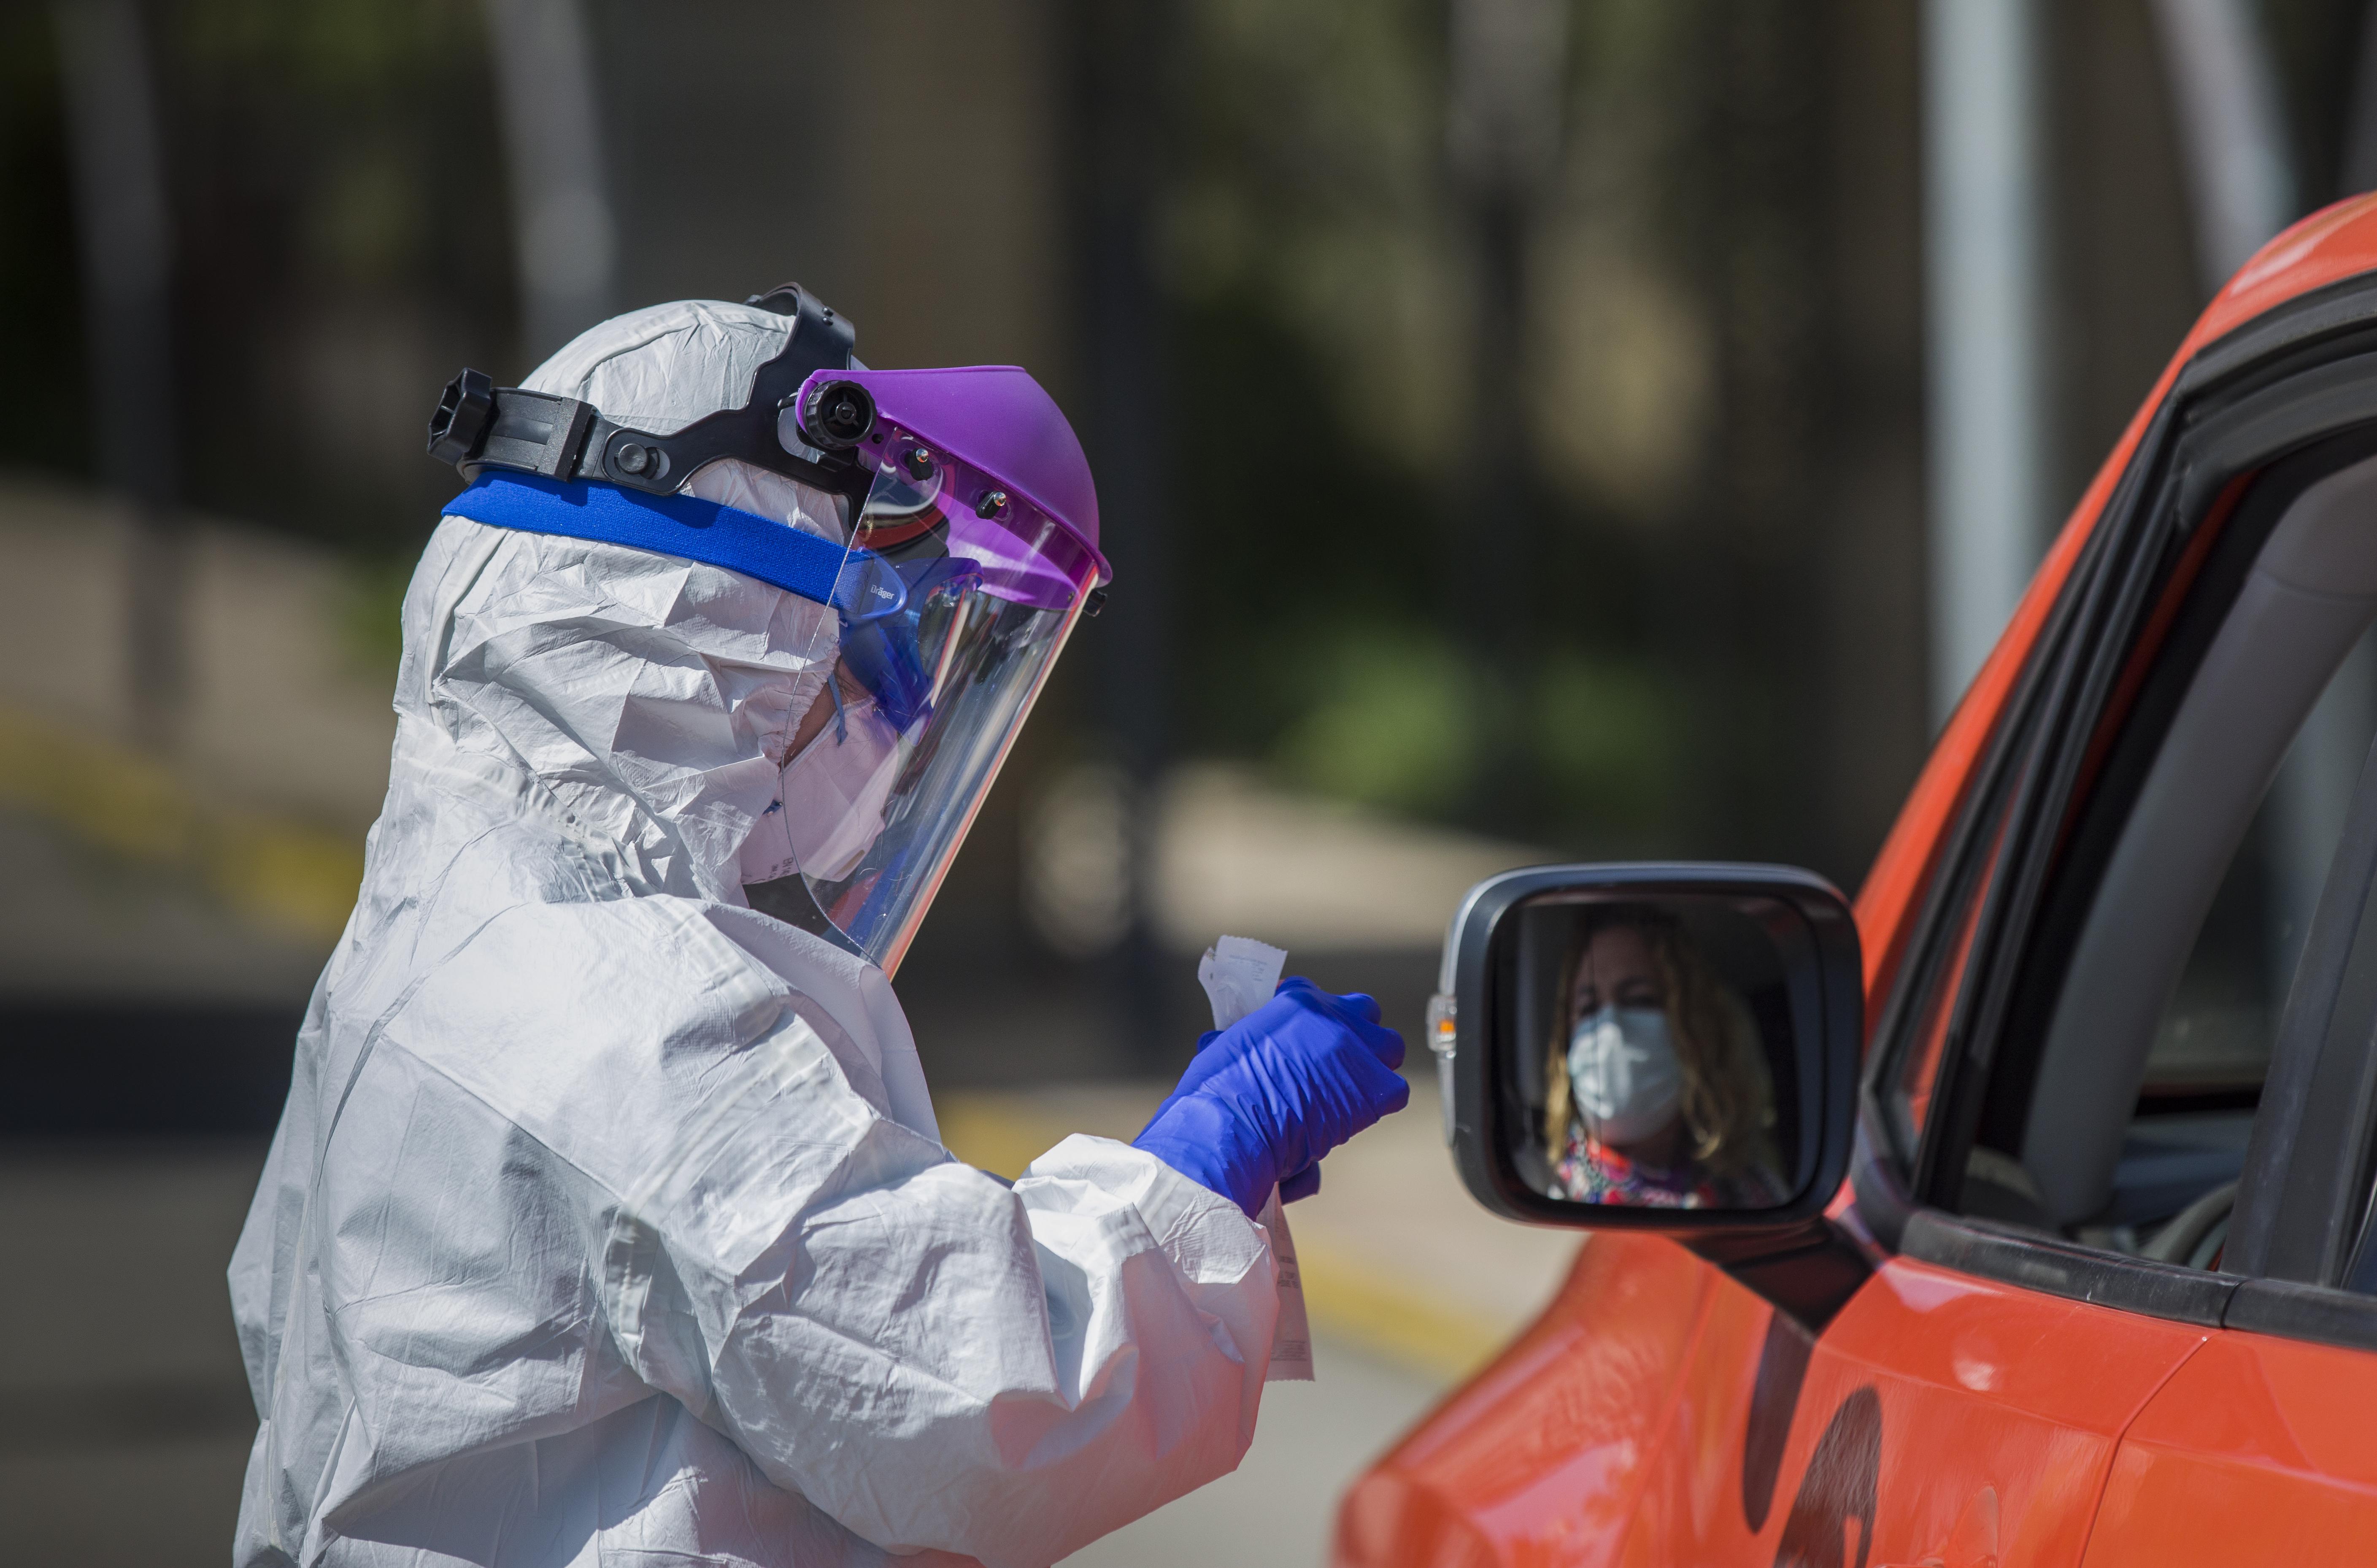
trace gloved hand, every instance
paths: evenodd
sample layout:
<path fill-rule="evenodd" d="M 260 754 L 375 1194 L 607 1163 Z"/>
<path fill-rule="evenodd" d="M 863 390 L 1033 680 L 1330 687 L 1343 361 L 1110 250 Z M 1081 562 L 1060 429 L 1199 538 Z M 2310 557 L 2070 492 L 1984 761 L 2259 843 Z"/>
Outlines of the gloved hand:
<path fill-rule="evenodd" d="M 1158 1114 L 1184 1093 L 1190 1091 L 1223 1063 L 1224 1056 L 1204 1054 L 1220 1037 L 1221 1030 L 1210 1030 L 1199 1036 L 1198 1054 L 1171 1096 L 1167 1097 Z M 1282 1204 L 1293 1203 L 1318 1194 L 1321 1182 L 1320 1162 L 1316 1159 L 1302 1170 L 1282 1179 L 1279 1188 Z M 1375 1025 L 1381 1015 L 1375 999 L 1364 993 L 1341 993 L 1336 1000 L 1362 1018 Z M 1282 991 L 1292 985 L 1319 992 L 1319 988 L 1303 977 L 1288 977 L 1279 984 Z M 1400 1064 L 1400 1051 L 1394 1060 Z"/>
<path fill-rule="evenodd" d="M 1220 1057 L 1208 1057 L 1203 1054 L 1220 1036 L 1220 1030 L 1210 1030 L 1199 1036 L 1198 1052 L 1181 1083 L 1165 1101 L 1165 1106 L 1204 1079 L 1220 1063 Z M 1283 1205 L 1317 1194 L 1320 1185 L 1320 1167 L 1318 1159 L 1300 1171 L 1283 1179 L 1278 1185 Z M 1344 993 L 1339 999 L 1373 1021 L 1380 1015 L 1375 1000 L 1363 993 Z M 1294 983 L 1309 986 L 1311 982 L 1291 976 Z"/>
<path fill-rule="evenodd" d="M 1409 1085 L 1393 1071 L 1404 1057 L 1402 1037 L 1380 1025 L 1378 1004 L 1368 996 L 1329 994 L 1302 978 L 1289 978 L 1271 1001 L 1229 1028 L 1212 1035 L 1134 1145 L 1235 1203 L 1252 1218 L 1275 1185 L 1292 1184 L 1300 1197 L 1318 1188 L 1318 1161 L 1329 1151 L 1409 1101 Z"/>
<path fill-rule="evenodd" d="M 1166 1108 L 1220 1064 L 1220 1057 L 1208 1057 L 1203 1054 L 1220 1037 L 1220 1031 L 1207 1031 L 1199 1037 L 1198 1052 L 1181 1083 L 1159 1110 Z M 1317 1159 L 1303 1170 L 1283 1179 L 1278 1184 L 1282 1204 L 1293 1203 L 1316 1194 L 1320 1185 L 1320 1165 Z M 1361 993 L 1344 993 L 1340 1000 L 1368 1010 L 1367 1016 L 1376 1018 L 1377 1009 L 1374 1000 Z M 1310 984 L 1297 978 L 1297 984 Z"/>

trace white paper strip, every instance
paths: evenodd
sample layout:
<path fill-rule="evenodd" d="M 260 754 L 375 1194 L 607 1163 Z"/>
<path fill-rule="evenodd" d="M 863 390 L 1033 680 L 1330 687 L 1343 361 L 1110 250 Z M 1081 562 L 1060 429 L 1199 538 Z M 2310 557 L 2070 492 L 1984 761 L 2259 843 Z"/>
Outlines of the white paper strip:
<path fill-rule="evenodd" d="M 1275 992 L 1287 956 L 1284 950 L 1250 939 L 1223 935 L 1200 958 L 1198 974 L 1211 1004 L 1215 1029 L 1226 1029 L 1269 1000 Z M 1308 1313 L 1296 1255 L 1277 1189 L 1273 1190 L 1257 1219 L 1269 1234 L 1278 1271 L 1279 1315 L 1266 1381 L 1315 1381 Z"/>

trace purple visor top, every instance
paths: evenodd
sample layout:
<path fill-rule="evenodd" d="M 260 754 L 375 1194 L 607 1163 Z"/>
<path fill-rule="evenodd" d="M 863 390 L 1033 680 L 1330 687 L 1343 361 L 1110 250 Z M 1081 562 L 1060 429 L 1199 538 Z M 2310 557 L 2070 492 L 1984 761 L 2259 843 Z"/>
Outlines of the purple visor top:
<path fill-rule="evenodd" d="M 1010 365 L 906 370 L 820 370 L 808 377 L 793 407 L 805 406 L 812 390 L 829 381 L 855 382 L 877 402 L 878 426 L 866 442 L 869 461 L 880 469 L 898 458 L 888 449 L 903 440 L 918 442 L 973 470 L 985 481 L 1008 491 L 1069 533 L 1095 563 L 1098 582 L 1111 581 L 1112 568 L 1099 547 L 1099 518 L 1094 486 L 1087 460 L 1070 425 L 1053 399 L 1026 371 Z M 800 436 L 789 408 L 781 420 L 787 446 Z M 959 510 L 950 517 L 961 536 L 973 532 Z M 981 544 L 995 548 L 997 529 L 985 529 Z"/>

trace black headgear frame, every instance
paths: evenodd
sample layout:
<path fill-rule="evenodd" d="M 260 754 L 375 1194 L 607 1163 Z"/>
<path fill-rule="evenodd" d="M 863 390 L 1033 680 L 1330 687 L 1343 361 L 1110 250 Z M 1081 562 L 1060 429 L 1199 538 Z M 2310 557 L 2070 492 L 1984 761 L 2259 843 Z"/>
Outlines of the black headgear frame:
<path fill-rule="evenodd" d="M 591 480 L 656 494 L 673 494 L 687 476 L 710 461 L 731 457 L 848 498 L 854 517 L 865 503 L 873 476 L 853 449 L 873 431 L 876 410 L 871 396 L 854 381 L 825 382 L 805 406 L 798 406 L 801 386 L 817 371 L 854 368 L 854 326 L 796 284 L 786 284 L 745 303 L 793 319 L 793 328 L 781 353 L 758 367 L 746 405 L 709 414 L 670 435 L 659 435 L 617 423 L 579 399 L 495 386 L 484 373 L 466 368 L 447 385 L 429 423 L 428 452 L 435 459 L 455 465 L 467 481 L 485 468 L 530 473 L 559 481 Z"/>

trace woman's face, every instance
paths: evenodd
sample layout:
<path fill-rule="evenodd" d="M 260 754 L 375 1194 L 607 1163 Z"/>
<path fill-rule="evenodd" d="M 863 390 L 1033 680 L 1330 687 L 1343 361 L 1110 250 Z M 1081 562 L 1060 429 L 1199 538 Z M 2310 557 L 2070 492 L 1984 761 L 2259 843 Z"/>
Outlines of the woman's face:
<path fill-rule="evenodd" d="M 1666 1006 L 1666 997 L 1648 945 L 1639 929 L 1618 924 L 1596 932 L 1578 964 L 1571 1001 L 1573 1017 L 1582 1019 L 1605 1006 L 1659 1008 Z"/>
<path fill-rule="evenodd" d="M 1579 959 L 1571 999 L 1574 1019 L 1582 1020 L 1605 1007 L 1664 1009 L 1667 999 L 1648 943 L 1637 928 L 1612 925 L 1597 932 Z M 1672 1165 L 1681 1153 L 1682 1119 L 1678 1113 L 1671 1114 L 1654 1130 L 1621 1138 L 1605 1127 L 1596 1133 L 1599 1143 L 1629 1158 L 1662 1167 Z"/>

